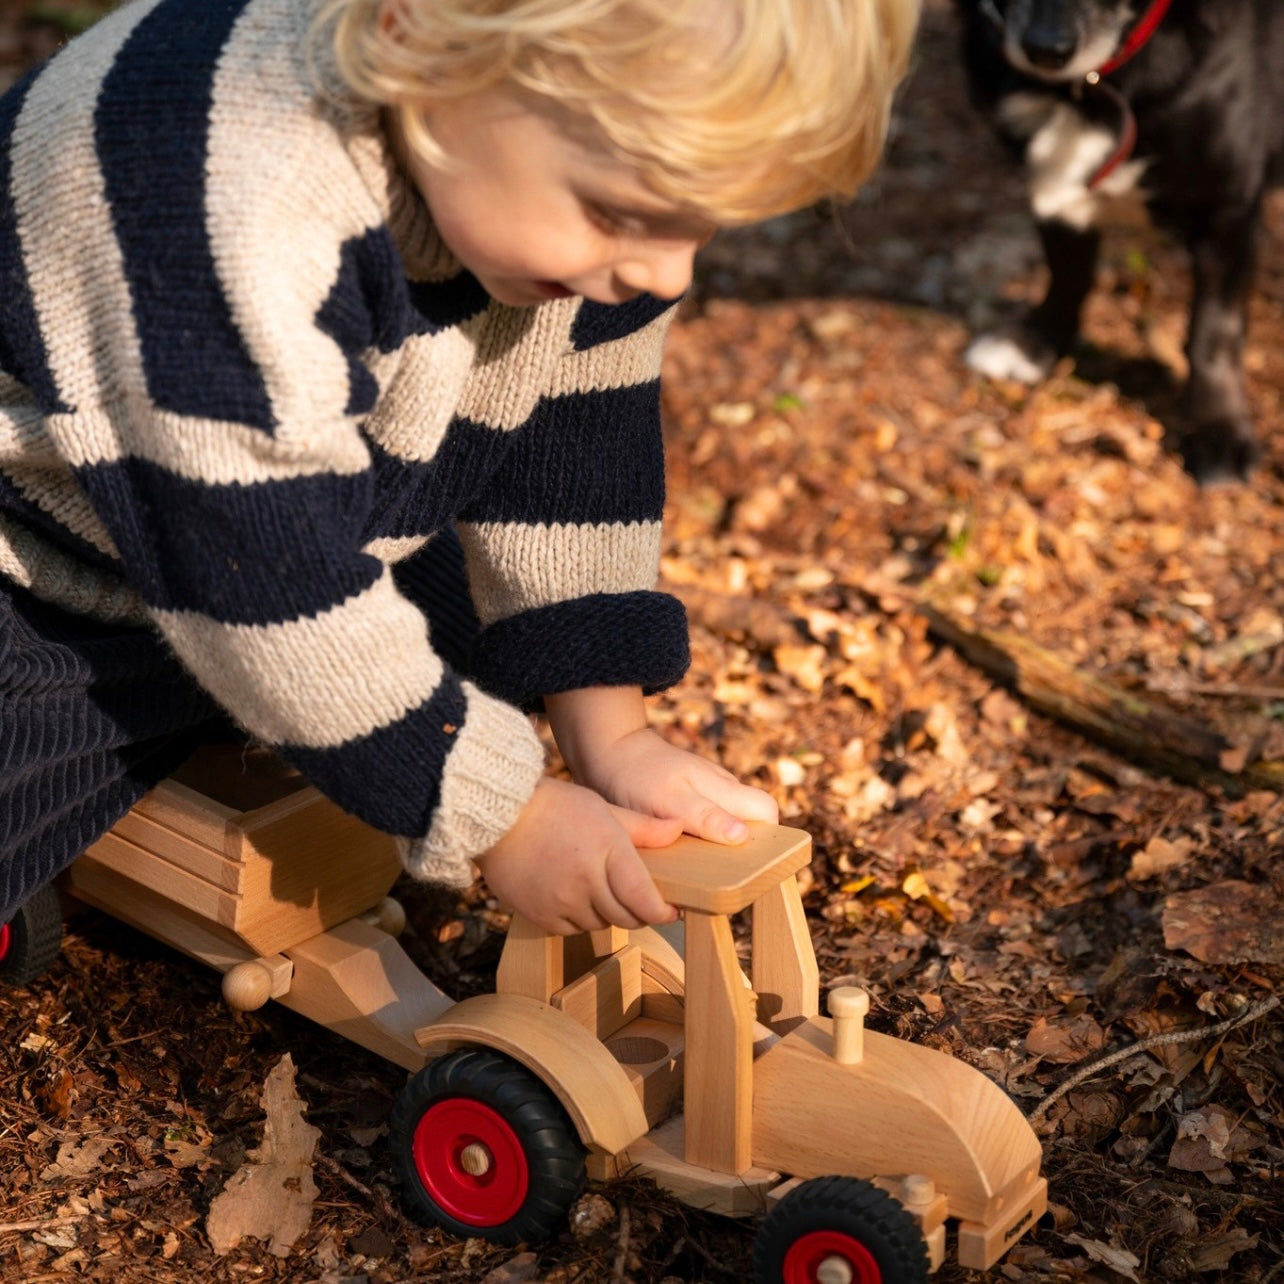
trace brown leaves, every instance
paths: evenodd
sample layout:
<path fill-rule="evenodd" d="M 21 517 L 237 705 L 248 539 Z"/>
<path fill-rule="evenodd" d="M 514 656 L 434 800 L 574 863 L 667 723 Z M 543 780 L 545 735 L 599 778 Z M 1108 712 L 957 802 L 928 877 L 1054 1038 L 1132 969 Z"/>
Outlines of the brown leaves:
<path fill-rule="evenodd" d="M 293 1061 L 287 1053 L 267 1076 L 261 1101 L 266 1116 L 263 1145 L 248 1154 L 246 1161 L 211 1204 L 205 1227 L 212 1247 L 219 1255 L 233 1250 L 248 1236 L 267 1240 L 270 1253 L 285 1258 L 296 1241 L 307 1230 L 317 1192 L 312 1173 L 312 1159 L 319 1131 L 303 1119 L 303 1105 L 294 1088 L 295 1076 Z"/>
<path fill-rule="evenodd" d="M 1186 1113 L 1178 1122 L 1177 1137 L 1168 1155 L 1168 1166 L 1183 1171 L 1201 1173 L 1210 1181 L 1217 1184 L 1228 1184 L 1234 1179 L 1229 1164 L 1243 1162 L 1264 1143 L 1260 1133 L 1223 1106 L 1212 1104 Z"/>
<path fill-rule="evenodd" d="M 1075 1016 L 1051 1022 L 1041 1017 L 1035 1021 L 1025 1038 L 1025 1047 L 1028 1052 L 1053 1063 L 1066 1064 L 1076 1063 L 1104 1048 L 1106 1040 L 1102 1027 L 1086 1012 Z"/>
<path fill-rule="evenodd" d="M 1183 949 L 1203 962 L 1225 964 L 1252 962 L 1284 965 L 1284 906 L 1279 895 L 1268 886 L 1250 884 L 1239 880 L 1225 880 L 1210 886 L 1169 896 L 1163 907 L 1164 944 L 1171 950 Z"/>

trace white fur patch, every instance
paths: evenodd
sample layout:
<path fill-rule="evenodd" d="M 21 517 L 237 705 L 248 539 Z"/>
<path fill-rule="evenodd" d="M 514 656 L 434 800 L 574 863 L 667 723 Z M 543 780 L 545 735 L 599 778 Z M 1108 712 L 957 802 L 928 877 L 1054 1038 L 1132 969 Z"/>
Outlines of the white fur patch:
<path fill-rule="evenodd" d="M 1001 380 L 1013 380 L 1032 385 L 1041 381 L 1048 373 L 1048 369 L 1025 353 L 1018 344 L 1008 337 L 1000 334 L 987 334 L 978 337 L 966 349 L 964 359 L 969 368 L 992 379 Z"/>
<path fill-rule="evenodd" d="M 1025 153 L 1031 206 L 1036 218 L 1043 221 L 1058 220 L 1083 231 L 1106 222 L 1134 221 L 1143 207 L 1142 181 L 1146 162 L 1129 159 L 1116 166 L 1099 186 L 1090 189 L 1089 182 L 1112 155 L 1118 143 L 1118 137 L 1104 126 L 1090 123 L 1069 103 L 1050 104 L 1038 96 L 1018 95 L 1004 107 L 1005 120 L 1035 126 Z"/>

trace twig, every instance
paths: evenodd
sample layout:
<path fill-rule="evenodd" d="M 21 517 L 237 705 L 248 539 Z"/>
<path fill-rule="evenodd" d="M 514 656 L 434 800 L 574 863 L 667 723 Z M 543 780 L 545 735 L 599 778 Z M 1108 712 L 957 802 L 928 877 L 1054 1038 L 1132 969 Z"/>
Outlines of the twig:
<path fill-rule="evenodd" d="M 0 1223 L 0 1234 L 31 1231 L 53 1228 L 85 1220 L 91 1214 L 73 1214 L 53 1217 L 6 1223 Z"/>
<path fill-rule="evenodd" d="M 1192 682 L 1182 684 L 1180 690 L 1194 694 L 1242 698 L 1267 701 L 1276 700 L 1284 700 L 1284 686 L 1249 685 L 1232 683 L 1222 683 Z"/>
<path fill-rule="evenodd" d="M 626 1204 L 620 1208 L 620 1227 L 618 1235 L 618 1248 L 613 1265 L 611 1279 L 613 1283 L 625 1280 L 629 1252 L 631 1232 L 631 1220 L 628 1208 Z"/>
<path fill-rule="evenodd" d="M 1101 1071 L 1138 1053 L 1156 1047 L 1183 1043 L 1224 1034 L 1276 1008 L 1280 1003 L 1279 997 L 1272 995 L 1260 1001 L 1239 1014 L 1211 1026 L 1181 1031 L 1168 1032 L 1147 1037 L 1129 1046 L 1115 1051 L 1078 1070 L 1039 1103 L 1028 1117 L 1032 1125 L 1040 1122 L 1052 1105 L 1072 1089 Z"/>
<path fill-rule="evenodd" d="M 323 1153 L 318 1153 L 315 1158 L 342 1181 L 377 1207 L 385 1218 L 395 1223 L 401 1219 L 389 1201 L 379 1193 L 374 1191 L 361 1182 L 336 1160 Z"/>

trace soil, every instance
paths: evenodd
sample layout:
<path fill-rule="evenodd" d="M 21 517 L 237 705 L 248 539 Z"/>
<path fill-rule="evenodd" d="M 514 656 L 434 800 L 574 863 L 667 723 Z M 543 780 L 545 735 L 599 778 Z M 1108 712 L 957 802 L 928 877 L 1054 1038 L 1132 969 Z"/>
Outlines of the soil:
<path fill-rule="evenodd" d="M 1042 275 L 1018 180 L 963 94 L 948 4 L 932 0 L 884 169 L 849 209 L 803 213 L 715 240 L 669 346 L 666 405 L 670 490 L 664 577 L 690 609 L 694 660 L 688 679 L 652 704 L 664 732 L 774 792 L 787 822 L 811 831 L 816 853 L 803 886 L 824 985 L 857 981 L 872 993 L 871 1027 L 953 1053 L 994 1078 L 1040 1123 L 1053 1208 L 988 1278 L 1021 1281 L 1284 1280 L 1284 1024 L 1270 1002 L 1284 980 L 1279 759 L 1284 759 L 1284 585 L 1274 563 L 1284 527 L 1284 202 L 1270 204 L 1247 365 L 1266 458 L 1248 485 L 1199 490 L 1166 441 L 1176 404 L 1188 283 L 1181 247 L 1145 228 L 1111 233 L 1082 348 L 1037 390 L 980 380 L 960 360 L 970 332 L 1037 294 Z M 406 1220 L 386 1160 L 386 1121 L 404 1072 L 275 1006 L 237 1016 L 221 1005 L 217 975 L 99 914 L 70 920 L 61 959 L 43 979 L 0 997 L 0 1278 L 27 1281 L 550 1281 L 739 1281 L 748 1278 L 753 1226 L 690 1211 L 638 1179 L 589 1187 L 569 1231 L 551 1243 L 504 1248 L 450 1238 Z M 205 1222 L 212 1201 L 262 1137 L 264 1080 L 288 1051 L 308 1119 L 320 1129 L 311 1220 L 283 1257 L 255 1237 L 215 1254 Z M 407 949 L 442 988 L 461 997 L 489 987 L 506 920 L 478 887 L 462 898 L 403 883 Z M 0 84 L 54 46 L 84 7 L 7 4 L 0 13 Z M 947 1263 L 942 1284 L 982 1279 Z"/>

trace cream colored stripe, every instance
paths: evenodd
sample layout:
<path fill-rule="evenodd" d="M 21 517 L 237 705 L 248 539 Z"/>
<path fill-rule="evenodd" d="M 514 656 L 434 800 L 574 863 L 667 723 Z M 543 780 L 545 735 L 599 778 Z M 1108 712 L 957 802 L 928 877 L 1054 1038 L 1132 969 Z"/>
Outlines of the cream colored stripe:
<path fill-rule="evenodd" d="M 330 436 L 328 453 L 306 450 L 297 434 L 291 443 L 274 440 L 260 430 L 233 422 L 189 417 L 140 405 L 133 417 L 135 428 L 146 424 L 146 433 L 130 433 L 129 450 L 124 449 L 117 423 L 121 415 L 110 408 L 48 418 L 50 433 L 62 443 L 67 462 L 74 467 L 119 461 L 124 455 L 148 460 L 182 477 L 211 484 L 252 484 L 320 473 L 356 474 L 369 467 L 369 451 L 355 428 Z"/>
<path fill-rule="evenodd" d="M 38 466 L 59 465 L 60 458 L 47 434 L 43 415 L 37 407 L 30 391 L 13 379 L 0 374 L 0 466 L 12 460 L 20 461 L 24 466 Z"/>
<path fill-rule="evenodd" d="M 394 536 L 381 537 L 371 540 L 361 550 L 367 554 L 387 563 L 395 563 L 407 559 L 424 547 L 430 540 L 430 536 L 419 535 L 398 537 Z"/>
<path fill-rule="evenodd" d="M 475 337 L 471 327 L 453 327 L 434 333 L 409 337 L 398 353 L 398 365 L 380 402 L 367 422 L 366 431 L 388 453 L 406 461 L 424 462 L 433 459 L 447 431 L 471 371 L 475 350 Z"/>
<path fill-rule="evenodd" d="M 553 371 L 550 394 L 555 396 L 634 386 L 657 379 L 660 373 L 664 341 L 674 315 L 674 309 L 669 309 L 633 335 L 565 355 Z"/>
<path fill-rule="evenodd" d="M 549 386 L 557 360 L 570 346 L 570 331 L 579 299 L 558 300 L 536 307 L 508 307 L 493 303 L 481 316 L 467 323 L 477 336 L 476 367 L 457 409 L 459 414 L 475 422 L 506 431 L 520 426 L 528 420 L 543 390 Z"/>
<path fill-rule="evenodd" d="M 47 544 L 27 530 L 0 517 L 0 572 L 41 598 L 73 612 L 111 623 L 143 625 L 149 618 L 138 595 L 121 580 L 88 567 Z"/>
<path fill-rule="evenodd" d="M 442 677 L 442 663 L 429 646 L 425 616 L 398 593 L 387 571 L 373 587 L 320 615 L 267 626 L 226 625 L 190 612 L 158 612 L 156 619 L 172 646 L 210 693 L 252 733 L 270 743 L 329 749 L 391 724 L 427 700 Z"/>
<path fill-rule="evenodd" d="M 60 396 L 70 405 L 96 404 L 107 397 L 116 402 L 145 407 L 147 400 L 128 289 L 95 152 L 93 118 L 102 80 L 134 26 L 154 8 L 154 0 L 143 0 L 108 15 L 91 41 L 84 42 L 50 64 L 33 83 L 14 128 L 10 157 L 17 228 L 49 363 Z M 108 423 L 99 418 L 81 422 L 65 419 L 61 426 L 73 434 L 70 453 L 78 457 L 113 459 L 119 452 Z"/>
<path fill-rule="evenodd" d="M 315 316 L 332 291 L 338 273 L 342 243 L 382 224 L 385 214 L 357 171 L 331 123 L 317 109 L 301 49 L 299 0 L 258 0 L 244 11 L 230 34 L 213 84 L 207 167 L 207 222 L 216 268 L 238 328 L 266 382 L 277 421 L 276 449 L 340 459 L 339 467 L 352 467 L 356 423 L 343 413 L 349 399 L 349 364 L 335 341 L 316 327 Z"/>
<path fill-rule="evenodd" d="M 658 576 L 662 529 L 658 521 L 645 523 L 535 526 L 519 523 L 458 524 L 466 554 L 470 587 L 481 622 L 486 625 L 519 612 L 569 600 L 591 593 L 611 593 L 653 589 Z"/>
<path fill-rule="evenodd" d="M 470 684 L 464 684 L 468 699 L 466 717 L 449 755 L 441 783 L 441 797 L 427 837 L 409 848 L 407 866 L 415 876 L 463 885 L 467 883 L 467 859 L 482 854 L 511 828 L 532 794 L 545 766 L 545 751 L 528 719 L 517 709 L 484 694 Z"/>
<path fill-rule="evenodd" d="M 21 495 L 60 525 L 108 557 L 119 558 L 119 551 L 106 528 L 86 496 L 63 465 L 51 468 L 28 469 L 17 467 L 6 470 L 6 476 Z"/>

